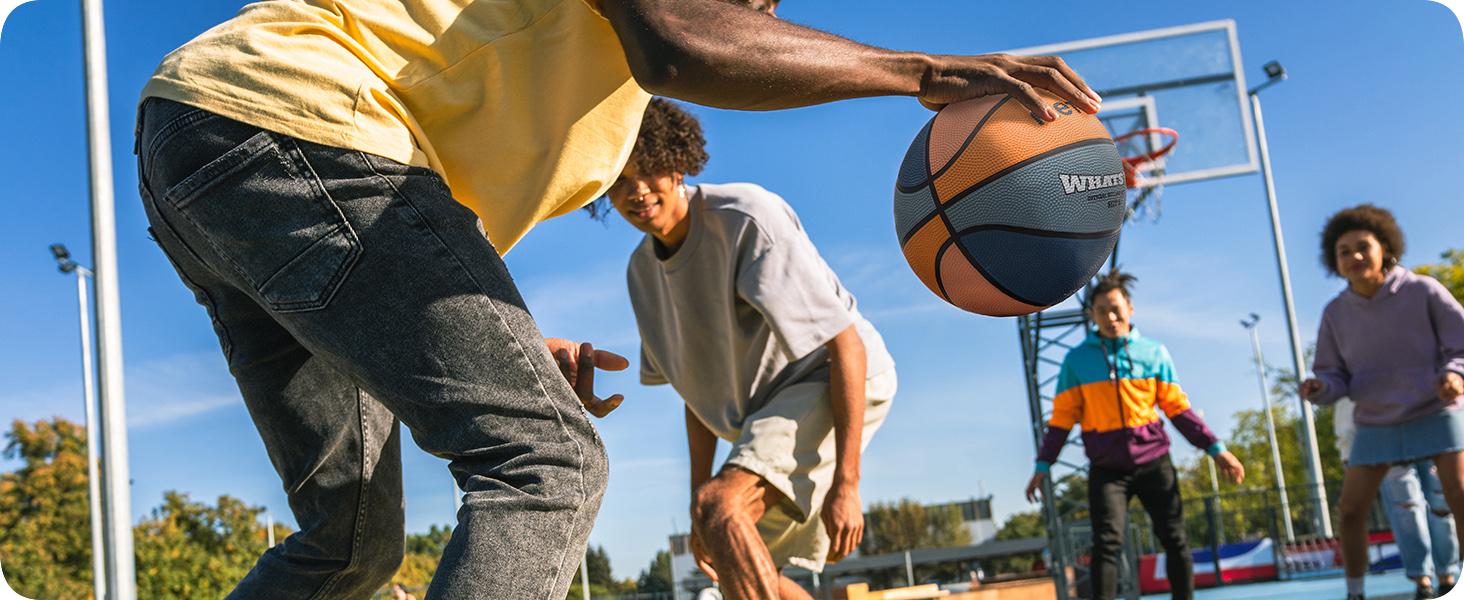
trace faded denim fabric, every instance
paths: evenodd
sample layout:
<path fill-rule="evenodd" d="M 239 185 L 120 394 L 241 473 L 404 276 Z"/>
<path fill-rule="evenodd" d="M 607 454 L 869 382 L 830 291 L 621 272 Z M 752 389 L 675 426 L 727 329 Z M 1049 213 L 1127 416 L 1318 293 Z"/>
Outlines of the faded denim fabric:
<path fill-rule="evenodd" d="M 1409 578 L 1432 575 L 1441 577 L 1455 575 L 1458 571 L 1458 545 L 1453 518 L 1445 501 L 1433 460 L 1423 460 L 1390 468 L 1381 487 L 1382 496 L 1404 569 Z"/>
<path fill-rule="evenodd" d="M 420 448 L 450 461 L 449 468 L 466 497 L 427 599 L 563 599 L 580 560 L 607 482 L 607 463 L 602 443 L 570 387 L 561 375 L 498 254 L 485 237 L 474 213 L 454 200 L 438 174 L 369 154 L 303 142 L 170 101 L 152 99 L 140 110 L 138 140 L 141 193 L 154 237 L 211 319 L 232 373 L 286 491 L 300 530 L 266 552 L 228 599 L 367 599 L 393 576 L 405 551 L 399 423 L 405 423 Z"/>

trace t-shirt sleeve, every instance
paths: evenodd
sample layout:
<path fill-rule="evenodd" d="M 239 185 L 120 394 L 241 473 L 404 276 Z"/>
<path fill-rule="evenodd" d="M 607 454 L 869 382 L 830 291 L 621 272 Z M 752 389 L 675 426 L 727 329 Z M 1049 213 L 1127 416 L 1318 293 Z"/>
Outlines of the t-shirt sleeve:
<path fill-rule="evenodd" d="M 644 385 L 662 385 L 670 383 L 656 366 L 650 356 L 646 353 L 643 347 L 640 353 L 640 382 Z"/>
<path fill-rule="evenodd" d="M 736 292 L 766 319 L 783 350 L 791 361 L 806 356 L 855 323 L 854 311 L 840 294 L 842 288 L 836 276 L 822 259 L 790 209 L 770 211 L 760 220 L 753 220 L 744 235 L 736 281 Z"/>
<path fill-rule="evenodd" d="M 604 16 L 601 0 L 582 0 L 591 10 L 602 17 Z"/>

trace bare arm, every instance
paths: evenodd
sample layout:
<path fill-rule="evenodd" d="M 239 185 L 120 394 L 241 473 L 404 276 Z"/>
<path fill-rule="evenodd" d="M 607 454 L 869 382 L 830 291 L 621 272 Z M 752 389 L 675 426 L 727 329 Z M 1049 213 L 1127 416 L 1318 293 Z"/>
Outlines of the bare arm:
<path fill-rule="evenodd" d="M 863 342 L 852 324 L 825 345 L 830 351 L 831 368 L 830 377 L 830 397 L 836 446 L 836 466 L 834 476 L 835 486 L 843 482 L 857 487 L 860 477 L 860 454 L 865 404 L 866 357 Z"/>
<path fill-rule="evenodd" d="M 852 324 L 826 344 L 830 354 L 830 398 L 836 449 L 836 462 L 832 485 L 822 508 L 821 517 L 829 533 L 831 542 L 828 559 L 832 561 L 840 560 L 855 549 L 860 541 L 864 527 L 861 502 L 858 490 L 860 475 L 860 459 L 866 398 L 865 387 L 867 360 L 864 344 Z"/>
<path fill-rule="evenodd" d="M 693 492 L 711 479 L 713 463 L 715 456 L 717 438 L 699 419 L 687 406 L 685 414 L 691 470 L 691 488 Z"/>
<path fill-rule="evenodd" d="M 696 499 L 697 490 L 712 478 L 712 468 L 715 455 L 717 438 L 687 406 L 685 416 L 690 456 L 691 486 L 691 498 Z M 707 553 L 700 543 L 700 534 L 697 528 L 697 521 L 693 518 L 689 539 L 690 545 L 695 561 L 699 568 L 715 581 L 719 579 Z M 696 515 L 696 510 L 693 506 L 692 515 Z"/>
<path fill-rule="evenodd" d="M 786 22 L 754 10 L 714 0 L 602 0 L 603 11 L 618 35 L 636 81 L 650 93 L 720 108 L 748 110 L 776 110 L 862 97 L 897 95 L 916 96 L 929 105 L 941 105 L 980 96 L 1002 93 L 1011 94 L 1039 116 L 1054 120 L 1058 115 L 1033 92 L 1032 86 L 1044 88 L 1092 113 L 1097 111 L 1098 99 L 1074 72 L 1056 57 L 950 56 L 886 50 Z"/>

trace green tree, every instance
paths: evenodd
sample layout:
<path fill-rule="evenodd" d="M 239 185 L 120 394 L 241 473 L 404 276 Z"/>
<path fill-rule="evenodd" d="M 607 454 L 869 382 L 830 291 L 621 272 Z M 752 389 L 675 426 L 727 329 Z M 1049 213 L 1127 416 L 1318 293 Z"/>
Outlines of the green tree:
<path fill-rule="evenodd" d="M 441 555 L 451 536 L 453 529 L 449 526 L 431 525 L 427 534 L 407 534 L 405 548 L 406 554 L 421 554 L 437 556 Z"/>
<path fill-rule="evenodd" d="M 1414 269 L 1416 273 L 1433 277 L 1442 283 L 1460 302 L 1464 304 L 1464 250 L 1458 249 L 1451 249 L 1441 254 L 1442 262 L 1437 264 L 1420 266 Z"/>
<path fill-rule="evenodd" d="M 999 541 L 1046 537 L 1045 520 L 1039 510 L 1012 514 L 997 532 L 995 538 Z M 1031 572 L 1033 566 L 1040 555 L 1040 552 L 1032 554 L 1003 556 L 984 561 L 989 575 Z"/>
<path fill-rule="evenodd" d="M 585 564 L 588 568 L 591 596 L 612 596 L 635 590 L 636 582 L 632 580 L 617 581 L 613 579 L 612 571 L 609 557 L 603 546 L 587 547 Z M 582 580 L 580 570 L 576 569 L 568 599 L 577 600 L 583 597 L 580 586 Z"/>
<path fill-rule="evenodd" d="M 1279 498 L 1273 493 L 1264 493 L 1277 488 L 1277 477 L 1265 415 L 1260 399 L 1256 398 L 1257 408 L 1235 413 L 1236 424 L 1226 442 L 1227 447 L 1246 468 L 1246 478 L 1239 486 L 1221 480 L 1218 491 L 1224 496 L 1218 508 L 1227 540 L 1270 534 L 1280 523 L 1268 522 L 1265 508 L 1278 509 Z M 1301 420 L 1297 395 L 1298 381 L 1293 369 L 1268 367 L 1272 412 L 1283 473 L 1290 498 L 1292 520 L 1294 524 L 1306 523 L 1309 498 L 1303 487 L 1307 482 L 1307 464 L 1302 448 Z M 1317 438 L 1324 482 L 1341 482 L 1344 471 L 1336 445 L 1332 407 L 1315 407 L 1313 427 Z M 1190 462 L 1179 466 L 1181 491 L 1185 498 L 1193 500 L 1210 497 L 1213 493 L 1209 458 L 1201 456 Z M 1191 538 L 1202 542 L 1207 539 L 1207 525 L 1201 517 L 1188 519 Z M 1309 361 L 1313 349 L 1308 348 L 1305 353 Z"/>
<path fill-rule="evenodd" d="M 947 505 L 927 508 L 907 497 L 895 503 L 875 502 L 866 516 L 865 538 L 862 551 L 866 554 L 881 554 L 923 548 L 935 548 L 968 545 L 972 543 L 971 534 L 962 524 L 959 508 L 953 505 Z"/>
<path fill-rule="evenodd" d="M 0 555 L 4 556 L 3 575 L 15 591 L 25 597 L 54 599 L 78 599 L 91 597 L 90 522 L 84 428 L 58 417 L 50 421 L 42 420 L 31 426 L 17 419 L 5 437 L 9 440 L 4 451 L 4 457 L 24 461 L 18 470 L 0 475 Z"/>
<path fill-rule="evenodd" d="M 135 542 L 139 597 L 161 600 L 210 599 L 223 597 L 248 572 L 267 547 L 267 535 L 257 518 L 266 510 L 225 495 L 219 497 L 216 505 L 191 501 L 187 494 L 170 491 L 164 493 L 164 502 L 135 528 Z M 288 536 L 288 529 L 277 524 L 276 537 Z"/>
<path fill-rule="evenodd" d="M 667 551 L 659 550 L 647 568 L 642 570 L 637 578 L 636 591 L 642 593 L 669 592 L 673 590 L 673 582 L 671 568 L 671 556 Z"/>

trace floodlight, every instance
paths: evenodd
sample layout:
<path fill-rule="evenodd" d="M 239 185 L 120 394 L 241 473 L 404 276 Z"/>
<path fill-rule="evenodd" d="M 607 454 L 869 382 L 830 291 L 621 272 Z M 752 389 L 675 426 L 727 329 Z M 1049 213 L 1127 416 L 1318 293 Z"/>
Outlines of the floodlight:
<path fill-rule="evenodd" d="M 1269 79 L 1248 92 L 1253 96 L 1260 90 L 1285 80 L 1287 79 L 1287 74 L 1285 68 L 1277 61 L 1271 61 L 1263 65 L 1263 70 Z"/>
<path fill-rule="evenodd" d="M 1272 79 L 1284 79 L 1286 76 L 1286 69 L 1277 61 L 1272 61 L 1263 65 L 1263 69 L 1267 76 Z"/>
<path fill-rule="evenodd" d="M 54 244 L 50 246 L 50 250 L 59 264 L 59 268 L 62 273 L 71 273 L 79 266 L 69 258 L 69 252 L 63 244 Z"/>

